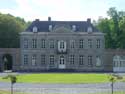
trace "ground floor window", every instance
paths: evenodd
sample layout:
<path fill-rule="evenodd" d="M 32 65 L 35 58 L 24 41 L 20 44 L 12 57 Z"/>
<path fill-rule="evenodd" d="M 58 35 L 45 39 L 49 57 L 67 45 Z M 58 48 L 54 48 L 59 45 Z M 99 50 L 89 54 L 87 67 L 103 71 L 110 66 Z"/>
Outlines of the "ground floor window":
<path fill-rule="evenodd" d="M 72 66 L 74 64 L 74 60 L 75 56 L 74 55 L 70 55 L 69 57 L 69 61 Z"/>
<path fill-rule="evenodd" d="M 35 66 L 36 64 L 36 59 L 37 59 L 36 55 L 32 55 L 32 65 Z"/>
<path fill-rule="evenodd" d="M 100 56 L 96 56 L 96 66 L 99 67 L 102 65 L 101 59 Z"/>
<path fill-rule="evenodd" d="M 84 65 L 84 55 L 80 55 L 79 58 L 79 65 Z"/>
<path fill-rule="evenodd" d="M 24 65 L 27 65 L 28 63 L 28 55 L 26 53 L 24 56 Z"/>
<path fill-rule="evenodd" d="M 54 55 L 50 55 L 50 65 L 54 65 Z"/>
<path fill-rule="evenodd" d="M 93 66 L 92 61 L 92 56 L 88 56 L 88 66 Z"/>
<path fill-rule="evenodd" d="M 45 65 L 46 59 L 45 61 L 46 57 L 45 55 L 41 55 L 41 65 Z"/>

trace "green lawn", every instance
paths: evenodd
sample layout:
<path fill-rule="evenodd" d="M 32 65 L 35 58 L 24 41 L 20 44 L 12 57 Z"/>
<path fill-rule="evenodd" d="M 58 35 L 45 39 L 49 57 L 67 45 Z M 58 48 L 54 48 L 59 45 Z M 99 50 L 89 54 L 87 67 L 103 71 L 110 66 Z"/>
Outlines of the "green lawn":
<path fill-rule="evenodd" d="M 0 94 L 10 94 L 10 91 L 8 91 L 0 90 Z M 14 92 L 14 94 L 27 94 L 25 93 L 20 93 Z"/>
<path fill-rule="evenodd" d="M 108 82 L 108 76 L 110 75 L 106 74 L 98 74 L 90 73 L 86 74 L 78 73 L 39 73 L 41 74 L 37 73 L 38 74 L 33 73 L 35 74 L 26 74 L 18 75 L 17 78 L 18 79 L 17 82 L 21 82 L 32 83 L 64 83 L 66 84 L 71 83 L 69 84 L 78 83 L 76 84 L 81 83 L 99 83 Z M 6 81 L 8 81 L 4 79 L 4 80 L 1 78 L 3 77 L 0 77 L 0 81 Z"/>

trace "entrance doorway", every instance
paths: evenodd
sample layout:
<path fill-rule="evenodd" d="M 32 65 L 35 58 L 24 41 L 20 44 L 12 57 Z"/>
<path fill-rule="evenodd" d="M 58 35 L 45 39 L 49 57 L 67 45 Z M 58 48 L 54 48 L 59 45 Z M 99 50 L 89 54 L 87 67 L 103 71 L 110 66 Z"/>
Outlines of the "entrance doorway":
<path fill-rule="evenodd" d="M 59 69 L 65 69 L 65 60 L 64 56 L 60 56 L 59 61 Z"/>
<path fill-rule="evenodd" d="M 10 54 L 7 54 L 3 55 L 3 56 L 2 60 L 3 58 L 2 62 L 3 60 L 4 70 L 12 70 L 12 61 L 13 63 L 12 56 Z"/>

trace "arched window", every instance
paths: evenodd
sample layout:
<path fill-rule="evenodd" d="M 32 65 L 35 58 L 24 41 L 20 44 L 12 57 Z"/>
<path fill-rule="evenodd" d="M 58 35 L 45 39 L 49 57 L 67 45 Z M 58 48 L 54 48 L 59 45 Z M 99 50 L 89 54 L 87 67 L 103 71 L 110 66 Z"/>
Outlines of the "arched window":
<path fill-rule="evenodd" d="M 38 31 L 37 27 L 35 26 L 34 25 L 33 30 L 34 33 Z"/>

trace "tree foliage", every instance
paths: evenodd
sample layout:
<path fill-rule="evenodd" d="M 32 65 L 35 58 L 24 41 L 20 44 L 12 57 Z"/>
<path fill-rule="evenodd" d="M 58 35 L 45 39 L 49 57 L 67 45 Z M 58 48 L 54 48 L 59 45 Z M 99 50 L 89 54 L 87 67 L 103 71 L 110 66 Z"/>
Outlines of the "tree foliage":
<path fill-rule="evenodd" d="M 102 18 L 98 20 L 97 24 L 97 28 L 101 31 L 105 33 L 105 44 L 106 48 L 114 48 L 112 49 L 121 48 L 121 49 L 125 48 L 125 12 L 123 11 L 117 11 L 116 8 L 113 7 L 111 8 L 107 11 L 108 16 L 111 18 L 107 19 L 109 18 Z"/>
<path fill-rule="evenodd" d="M 0 48 L 18 48 L 19 46 L 19 33 L 23 31 L 25 31 L 23 30 L 27 27 L 27 23 L 24 21 L 25 20 L 19 17 L 15 17 L 9 14 L 1 14 L 0 12 Z"/>

